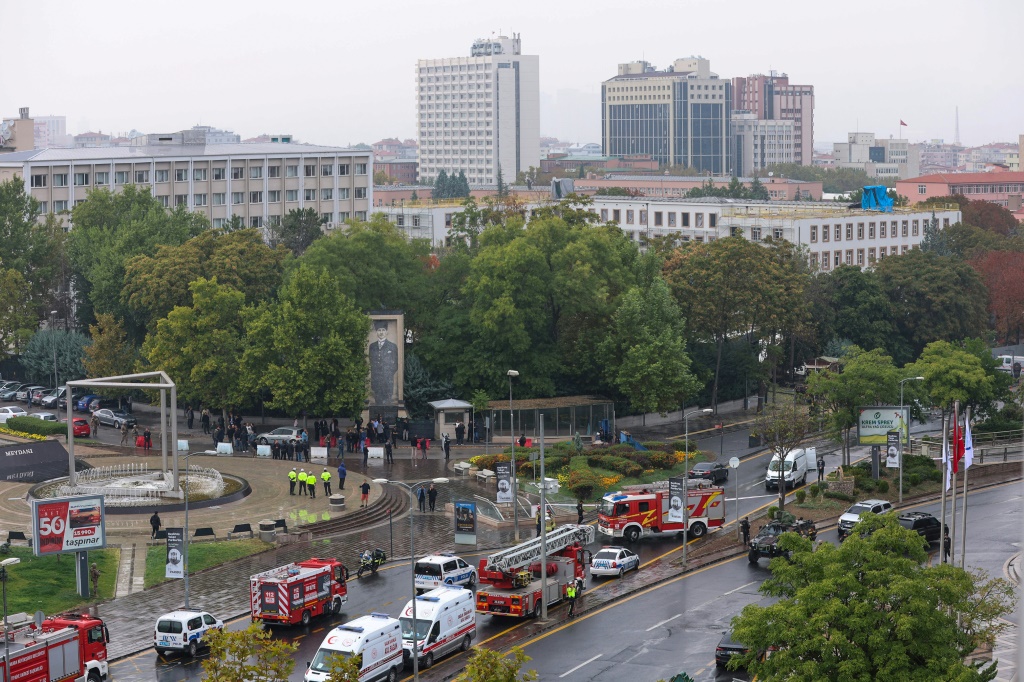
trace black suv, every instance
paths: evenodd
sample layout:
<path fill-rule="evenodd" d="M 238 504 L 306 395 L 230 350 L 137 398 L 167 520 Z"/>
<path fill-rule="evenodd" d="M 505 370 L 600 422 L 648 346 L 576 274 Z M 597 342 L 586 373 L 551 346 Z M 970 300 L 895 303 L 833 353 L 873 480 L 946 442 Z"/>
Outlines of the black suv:
<path fill-rule="evenodd" d="M 904 528 L 915 531 L 930 544 L 939 542 L 941 538 L 941 524 L 937 518 L 930 514 L 923 512 L 904 512 L 898 516 L 898 521 Z"/>

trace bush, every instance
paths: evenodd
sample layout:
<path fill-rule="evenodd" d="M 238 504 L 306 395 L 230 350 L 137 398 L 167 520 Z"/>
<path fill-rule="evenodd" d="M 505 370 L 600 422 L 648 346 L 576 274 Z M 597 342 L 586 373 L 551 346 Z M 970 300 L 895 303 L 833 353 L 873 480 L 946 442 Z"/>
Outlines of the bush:
<path fill-rule="evenodd" d="M 42 436 L 62 435 L 66 436 L 67 432 L 67 425 L 59 422 L 50 422 L 41 420 L 34 417 L 13 417 L 7 420 L 7 426 L 10 430 Z"/>
<path fill-rule="evenodd" d="M 921 474 L 914 472 L 916 473 L 910 473 L 907 477 L 907 482 L 912 486 L 918 486 L 921 482 Z"/>
<path fill-rule="evenodd" d="M 675 466 L 677 462 L 674 453 L 658 452 L 652 452 L 650 456 L 651 468 L 662 469 L 669 469 Z"/>
<path fill-rule="evenodd" d="M 807 487 L 808 493 L 811 497 L 817 497 L 821 491 L 821 487 L 818 483 L 814 483 Z"/>
<path fill-rule="evenodd" d="M 872 479 L 865 477 L 857 477 L 855 480 L 855 488 L 866 492 L 870 492 L 874 491 L 876 487 L 875 483 Z"/>
<path fill-rule="evenodd" d="M 767 510 L 767 517 L 774 520 L 779 511 L 779 507 L 772 505 Z"/>
<path fill-rule="evenodd" d="M 795 492 L 795 497 L 798 504 L 803 504 L 806 499 L 807 493 L 804 489 L 800 489 Z"/>
<path fill-rule="evenodd" d="M 666 452 L 668 447 L 667 443 L 660 441 L 648 441 L 640 443 L 650 451 L 659 452 Z"/>
<path fill-rule="evenodd" d="M 881 480 L 877 482 L 876 488 L 879 493 L 888 493 L 890 486 L 888 481 Z"/>
<path fill-rule="evenodd" d="M 847 502 L 853 502 L 855 498 L 851 495 L 838 491 L 827 490 L 822 494 L 826 498 L 834 499 Z"/>
<path fill-rule="evenodd" d="M 576 457 L 570 464 L 570 470 L 568 480 L 568 487 L 574 496 L 578 499 L 586 501 L 592 498 L 596 488 L 600 486 L 600 479 L 588 468 L 584 468 L 572 467 L 576 460 L 582 460 L 585 466 L 585 457 Z"/>

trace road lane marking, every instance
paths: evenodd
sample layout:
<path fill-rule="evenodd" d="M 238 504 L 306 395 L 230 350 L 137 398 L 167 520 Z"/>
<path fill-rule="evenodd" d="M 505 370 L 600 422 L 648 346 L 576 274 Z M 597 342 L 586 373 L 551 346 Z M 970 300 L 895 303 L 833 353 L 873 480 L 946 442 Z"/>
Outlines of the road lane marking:
<path fill-rule="evenodd" d="M 559 674 L 559 678 L 563 678 L 578 670 L 588 664 L 596 660 L 602 656 L 602 654 L 599 654 L 580 664 L 560 675 Z"/>
<path fill-rule="evenodd" d="M 649 628 L 645 631 L 649 632 L 662 626 L 680 617 L 685 614 L 680 613 L 672 617 L 660 622 Z"/>
<path fill-rule="evenodd" d="M 723 596 L 730 595 L 749 586 L 757 583 L 757 581 L 753 581 L 746 584 L 724 593 Z"/>

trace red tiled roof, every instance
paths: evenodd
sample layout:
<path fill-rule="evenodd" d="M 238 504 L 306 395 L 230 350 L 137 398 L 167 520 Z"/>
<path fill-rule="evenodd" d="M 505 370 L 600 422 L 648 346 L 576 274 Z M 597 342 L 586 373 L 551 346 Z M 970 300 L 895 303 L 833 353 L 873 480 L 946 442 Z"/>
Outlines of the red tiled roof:
<path fill-rule="evenodd" d="M 985 172 L 983 173 L 950 173 L 929 175 L 898 181 L 908 183 L 943 183 L 955 185 L 970 183 L 987 183 L 991 182 L 1008 183 L 1024 182 L 1024 172 Z"/>

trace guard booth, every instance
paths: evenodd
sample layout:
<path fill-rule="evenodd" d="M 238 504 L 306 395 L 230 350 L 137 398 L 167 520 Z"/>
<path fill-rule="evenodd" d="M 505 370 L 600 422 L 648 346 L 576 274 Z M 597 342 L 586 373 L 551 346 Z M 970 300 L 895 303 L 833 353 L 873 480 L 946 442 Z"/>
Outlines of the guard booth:
<path fill-rule="evenodd" d="M 434 438 L 440 444 L 443 434 L 447 434 L 454 444 L 456 440 L 456 424 L 461 421 L 466 428 L 465 437 L 467 443 L 471 442 L 471 429 L 473 407 L 471 403 L 455 399 L 447 399 L 428 403 L 435 410 L 434 427 Z"/>

